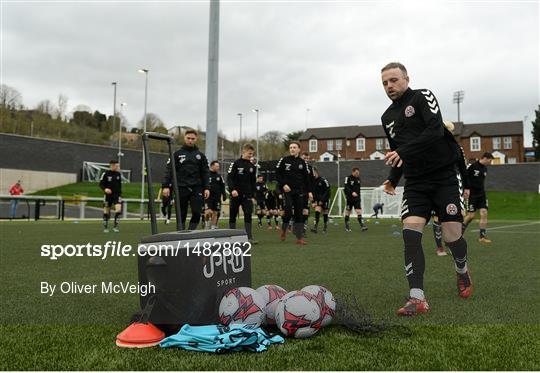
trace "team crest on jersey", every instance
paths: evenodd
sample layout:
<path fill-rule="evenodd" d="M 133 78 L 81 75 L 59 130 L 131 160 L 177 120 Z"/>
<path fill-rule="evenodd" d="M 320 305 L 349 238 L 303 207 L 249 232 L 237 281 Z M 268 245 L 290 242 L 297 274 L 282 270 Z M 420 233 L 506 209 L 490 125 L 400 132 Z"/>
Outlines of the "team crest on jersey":
<path fill-rule="evenodd" d="M 301 163 L 299 166 L 299 169 L 303 169 L 303 165 Z"/>
<path fill-rule="evenodd" d="M 446 208 L 446 211 L 448 215 L 457 215 L 458 211 L 458 209 L 456 205 L 451 203 L 452 204 L 448 204 Z"/>
<path fill-rule="evenodd" d="M 197 154 L 196 157 L 196 159 L 200 160 L 201 159 L 201 155 L 199 154 Z"/>
<path fill-rule="evenodd" d="M 179 161 L 181 164 L 185 161 L 186 157 L 186 155 L 182 155 L 184 154 L 178 156 Z"/>
<path fill-rule="evenodd" d="M 252 173 L 253 173 L 253 169 L 254 168 L 250 167 L 249 172 Z"/>
<path fill-rule="evenodd" d="M 220 181 L 220 177 L 219 176 L 215 178 L 217 179 L 215 180 Z"/>
<path fill-rule="evenodd" d="M 406 107 L 404 113 L 407 118 L 411 117 L 415 114 L 415 110 L 413 106 L 410 105 Z"/>
<path fill-rule="evenodd" d="M 110 183 L 112 180 L 112 176 L 108 176 L 107 178 Z"/>

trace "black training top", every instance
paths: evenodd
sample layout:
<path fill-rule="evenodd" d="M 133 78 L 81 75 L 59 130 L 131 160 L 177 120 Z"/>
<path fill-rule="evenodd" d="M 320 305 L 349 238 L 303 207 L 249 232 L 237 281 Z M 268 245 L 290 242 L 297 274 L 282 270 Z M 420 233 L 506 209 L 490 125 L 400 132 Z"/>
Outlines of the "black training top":
<path fill-rule="evenodd" d="M 313 187 L 314 200 L 319 201 L 325 201 L 329 200 L 330 196 L 330 186 L 328 181 L 326 178 L 319 176 L 318 178 L 314 179 L 314 189 Z"/>
<path fill-rule="evenodd" d="M 201 152 L 197 146 L 190 147 L 186 145 L 184 145 L 173 154 L 177 177 L 178 185 L 180 187 L 201 187 L 204 189 L 208 189 L 209 181 L 209 168 L 206 156 Z M 167 162 L 165 176 L 162 183 L 162 187 L 170 187 L 172 184 L 172 171 L 170 159 Z"/>
<path fill-rule="evenodd" d="M 453 136 L 444 126 L 438 102 L 432 92 L 426 89 L 414 90 L 408 88 L 402 97 L 391 104 L 382 116 L 381 120 L 392 151 L 397 151 L 403 162 L 402 168 L 405 178 L 431 179 L 434 174 L 440 177 L 455 174 L 454 168 L 456 161 L 457 153 L 450 143 L 456 142 Z M 401 172 L 398 167 L 392 167 L 389 179 L 396 186 Z"/>
<path fill-rule="evenodd" d="M 217 172 L 211 171 L 209 173 L 209 185 L 210 195 L 212 198 L 216 198 L 219 200 L 222 196 L 223 200 L 226 200 L 225 183 L 222 176 Z"/>
<path fill-rule="evenodd" d="M 487 167 L 483 165 L 478 161 L 476 161 L 467 168 L 467 172 L 471 191 L 480 192 L 484 192 L 484 188 L 485 178 L 487 175 Z"/>
<path fill-rule="evenodd" d="M 278 162 L 276 168 L 276 177 L 279 184 L 279 187 L 282 191 L 284 185 L 288 185 L 293 192 L 304 193 L 312 191 L 311 175 L 307 166 L 307 164 L 301 157 L 289 155 L 281 158 Z"/>
<path fill-rule="evenodd" d="M 359 177 L 356 177 L 351 174 L 345 178 L 344 187 L 344 191 L 347 199 L 354 198 L 359 198 L 360 196 L 361 183 Z M 353 197 L 352 195 L 353 191 L 357 193 L 357 197 Z"/>
<path fill-rule="evenodd" d="M 102 175 L 99 185 L 103 192 L 107 188 L 111 189 L 112 195 L 117 196 L 121 196 L 121 172 L 108 170 Z"/>
<path fill-rule="evenodd" d="M 238 193 L 249 197 L 253 196 L 255 192 L 256 176 L 256 171 L 255 167 L 250 160 L 240 158 L 231 164 L 228 171 L 227 182 L 230 193 L 235 189 Z"/>

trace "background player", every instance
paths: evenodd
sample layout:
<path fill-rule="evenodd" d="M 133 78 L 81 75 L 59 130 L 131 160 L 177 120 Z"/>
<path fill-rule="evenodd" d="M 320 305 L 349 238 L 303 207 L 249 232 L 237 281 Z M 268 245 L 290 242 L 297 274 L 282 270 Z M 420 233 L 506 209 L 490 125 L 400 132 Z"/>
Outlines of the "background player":
<path fill-rule="evenodd" d="M 102 175 L 99 185 L 105 194 L 104 197 L 104 205 L 103 224 L 105 233 L 109 233 L 108 224 L 110 218 L 111 208 L 113 208 L 115 213 L 113 231 L 115 232 L 119 232 L 118 226 L 122 208 L 121 201 L 121 174 L 119 171 L 119 166 L 118 161 L 112 159 L 109 163 L 110 169 Z"/>
<path fill-rule="evenodd" d="M 371 215 L 371 217 L 379 218 L 378 217 L 378 213 L 383 214 L 383 211 L 384 203 L 376 203 L 373 207 L 374 214 Z"/>
<path fill-rule="evenodd" d="M 314 233 L 318 233 L 318 226 L 320 218 L 321 212 L 323 213 L 323 234 L 327 233 L 328 216 L 330 195 L 331 193 L 330 186 L 328 180 L 321 176 L 317 168 L 313 166 L 313 206 L 315 210 L 315 222 L 313 228 L 310 230 Z"/>
<path fill-rule="evenodd" d="M 398 315 L 412 316 L 428 312 L 429 306 L 425 298 L 423 281 L 424 277 L 425 261 L 422 245 L 423 229 L 434 209 L 442 224 L 443 238 L 453 254 L 457 279 L 458 295 L 467 299 L 472 293 L 472 284 L 467 263 L 467 244 L 461 233 L 462 211 L 464 207 L 460 177 L 455 168 L 457 153 L 451 144 L 456 141 L 453 135 L 445 129 L 437 100 L 430 90 L 413 90 L 409 88 L 409 79 L 406 68 L 401 63 L 389 63 L 381 71 L 381 79 L 385 92 L 392 102 L 380 119 L 392 150 L 385 155 L 385 162 L 391 166 L 390 176 L 384 183 L 384 192 L 393 195 L 402 173 L 406 179 L 403 198 L 402 211 L 405 270 L 410 289 L 408 301 L 398 311 Z"/>
<path fill-rule="evenodd" d="M 227 182 L 230 194 L 230 208 L 229 227 L 236 230 L 236 221 L 241 205 L 244 216 L 244 225 L 249 241 L 253 244 L 258 243 L 253 238 L 252 232 L 253 196 L 254 198 L 256 179 L 256 166 L 251 162 L 255 148 L 250 144 L 244 144 L 242 151 L 242 157 L 231 164 L 228 171 Z"/>
<path fill-rule="evenodd" d="M 276 168 L 276 177 L 279 183 L 279 187 L 283 192 L 283 198 L 284 214 L 280 238 L 283 242 L 286 237 L 287 227 L 294 213 L 294 233 L 297 239 L 296 242 L 297 246 L 307 244 L 303 237 L 303 211 L 306 193 L 309 199 L 312 199 L 310 175 L 305 161 L 299 156 L 300 150 L 300 144 L 294 140 L 289 146 L 289 156 L 282 157 L 278 162 Z"/>
<path fill-rule="evenodd" d="M 264 175 L 257 175 L 257 181 L 255 185 L 255 198 L 257 206 L 256 212 L 258 219 L 258 227 L 261 228 L 262 226 L 262 219 L 266 212 L 265 200 L 268 189 L 264 180 Z"/>
<path fill-rule="evenodd" d="M 162 195 L 162 188 L 160 188 L 158 192 L 158 197 L 157 195 L 156 201 L 161 203 L 161 208 L 162 216 L 166 218 L 165 223 L 166 224 L 170 224 L 170 222 L 172 211 L 172 206 L 173 202 L 171 197 L 170 195 L 166 197 Z"/>
<path fill-rule="evenodd" d="M 488 209 L 488 202 L 485 190 L 485 178 L 487 175 L 487 165 L 490 165 L 493 159 L 493 155 L 487 152 L 482 155 L 481 159 L 471 164 L 467 170 L 470 186 L 470 195 L 468 201 L 468 213 L 464 220 L 463 227 L 463 232 L 474 218 L 478 209 L 480 212 L 480 224 L 479 222 L 480 233 L 479 242 L 485 244 L 490 244 L 491 240 L 486 236 Z"/>
<path fill-rule="evenodd" d="M 226 201 L 227 197 L 225 189 L 225 183 L 221 175 L 219 174 L 220 166 L 219 162 L 214 160 L 210 163 L 209 182 L 209 186 L 210 194 L 208 198 L 205 202 L 205 220 L 207 223 L 211 223 L 211 229 L 217 229 L 218 225 L 218 216 L 221 210 L 221 200 Z"/>
<path fill-rule="evenodd" d="M 176 171 L 179 193 L 178 197 L 180 204 L 181 226 L 184 230 L 187 217 L 188 206 L 191 205 L 192 214 L 189 225 L 190 230 L 196 229 L 201 217 L 201 213 L 204 201 L 209 195 L 208 182 L 209 184 L 209 168 L 207 158 L 199 149 L 196 144 L 198 136 L 197 131 L 190 129 L 184 133 L 184 145 L 173 154 L 174 159 L 173 161 Z M 166 171 L 164 179 L 162 183 L 162 193 L 165 198 L 171 196 L 172 175 L 171 160 L 169 159 L 166 166 Z"/>
<path fill-rule="evenodd" d="M 362 218 L 361 201 L 361 184 L 359 176 L 360 175 L 360 171 L 358 167 L 353 167 L 351 175 L 350 175 L 345 178 L 344 189 L 346 200 L 345 223 L 345 227 L 346 231 L 351 232 L 349 221 L 351 212 L 354 207 L 357 214 L 357 218 L 360 225 L 362 231 L 366 231 L 368 228 L 363 222 Z"/>
<path fill-rule="evenodd" d="M 270 230 L 272 229 L 272 217 L 274 218 L 275 222 L 275 229 L 277 229 L 278 225 L 278 221 L 277 219 L 279 215 L 279 213 L 277 207 L 276 194 L 275 196 L 274 190 L 268 190 L 265 197 L 266 212 L 266 219 L 269 231 Z"/>
<path fill-rule="evenodd" d="M 310 211 L 309 206 L 310 208 L 310 200 L 308 196 L 309 195 L 305 195 L 304 200 L 304 208 L 302 212 L 303 216 L 303 232 L 304 238 L 306 235 L 307 228 L 308 226 L 308 222 Z M 306 163 L 308 171 L 310 175 L 309 180 L 311 184 L 310 189 L 311 190 L 313 190 L 314 183 L 313 168 L 308 162 L 309 160 L 309 153 L 307 152 L 302 152 L 301 156 L 302 158 Z"/>

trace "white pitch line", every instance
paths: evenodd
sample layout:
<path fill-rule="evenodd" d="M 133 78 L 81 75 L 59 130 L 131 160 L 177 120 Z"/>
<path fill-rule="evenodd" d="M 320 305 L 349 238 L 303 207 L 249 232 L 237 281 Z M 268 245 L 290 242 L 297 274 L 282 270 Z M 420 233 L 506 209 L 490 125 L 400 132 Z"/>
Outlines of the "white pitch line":
<path fill-rule="evenodd" d="M 488 228 L 487 231 L 491 231 L 499 229 L 510 228 L 518 227 L 523 226 L 527 226 L 540 224 L 540 221 L 535 221 L 537 222 L 533 222 L 524 224 L 519 224 L 500 226 L 492 228 Z M 479 229 L 478 229 L 474 231 L 479 233 Z"/>
<path fill-rule="evenodd" d="M 540 231 L 496 231 L 491 233 L 499 233 L 520 234 L 540 234 Z"/>

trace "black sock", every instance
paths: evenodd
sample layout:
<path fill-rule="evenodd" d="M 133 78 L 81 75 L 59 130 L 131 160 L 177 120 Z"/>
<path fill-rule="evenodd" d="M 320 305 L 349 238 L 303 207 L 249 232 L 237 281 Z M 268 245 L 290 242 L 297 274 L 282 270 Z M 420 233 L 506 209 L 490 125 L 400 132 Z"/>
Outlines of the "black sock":
<path fill-rule="evenodd" d="M 274 216 L 274 220 L 276 225 L 278 224 L 278 217 L 276 216 Z"/>
<path fill-rule="evenodd" d="M 480 228 L 480 238 L 482 238 L 486 237 L 486 228 Z"/>
<path fill-rule="evenodd" d="M 324 213 L 323 216 L 324 227 L 326 228 L 328 221 L 328 214 L 326 213 Z"/>
<path fill-rule="evenodd" d="M 437 248 L 441 248 L 443 247 L 442 242 L 442 234 L 441 225 L 437 222 L 434 221 L 433 224 L 433 229 L 434 237 Z"/>
<path fill-rule="evenodd" d="M 108 227 L 108 223 L 110 216 L 109 214 L 105 214 L 104 212 L 103 217 L 103 224 L 104 228 L 107 228 Z"/>
<path fill-rule="evenodd" d="M 295 223 L 293 227 L 293 231 L 297 239 L 302 239 L 303 235 L 303 223 Z"/>
<path fill-rule="evenodd" d="M 271 225 L 271 217 L 272 216 L 268 215 L 266 217 L 267 224 L 270 225 Z"/>
<path fill-rule="evenodd" d="M 456 270 L 459 273 L 465 273 L 467 270 L 467 244 L 464 238 L 460 237 L 459 239 L 453 242 L 446 242 L 453 256 L 455 264 Z"/>
<path fill-rule="evenodd" d="M 423 289 L 423 279 L 425 267 L 425 258 L 421 242 L 422 240 L 422 233 L 417 231 L 405 228 L 403 231 L 404 251 L 405 265 L 405 271 L 409 285 L 409 288 Z"/>
<path fill-rule="evenodd" d="M 349 219 L 350 219 L 349 215 L 346 215 L 344 221 L 345 219 L 345 225 L 347 229 L 349 226 Z"/>
<path fill-rule="evenodd" d="M 114 220 L 114 226 L 115 228 L 118 227 L 119 220 L 121 213 L 115 213 Z"/>
<path fill-rule="evenodd" d="M 317 211 L 315 213 L 315 225 L 318 225 L 320 218 L 320 213 L 321 212 Z"/>
<path fill-rule="evenodd" d="M 235 220 L 234 222 L 229 221 L 229 229 L 236 229 L 236 224 Z"/>
<path fill-rule="evenodd" d="M 172 206 L 169 205 L 167 208 L 167 219 L 171 220 L 169 219 L 171 219 Z"/>
<path fill-rule="evenodd" d="M 162 205 L 161 208 L 162 215 L 165 216 L 166 214 L 166 206 Z"/>
<path fill-rule="evenodd" d="M 248 239 L 252 240 L 253 239 L 252 232 L 252 223 L 250 222 L 245 222 L 244 224 L 246 233 L 248 237 Z"/>
<path fill-rule="evenodd" d="M 261 224 L 262 224 L 262 220 L 263 214 L 259 213 L 258 215 L 257 213 L 258 219 L 258 223 Z"/>
<path fill-rule="evenodd" d="M 359 221 L 360 226 L 364 226 L 363 225 L 362 215 L 360 213 L 357 217 L 358 223 Z"/>

